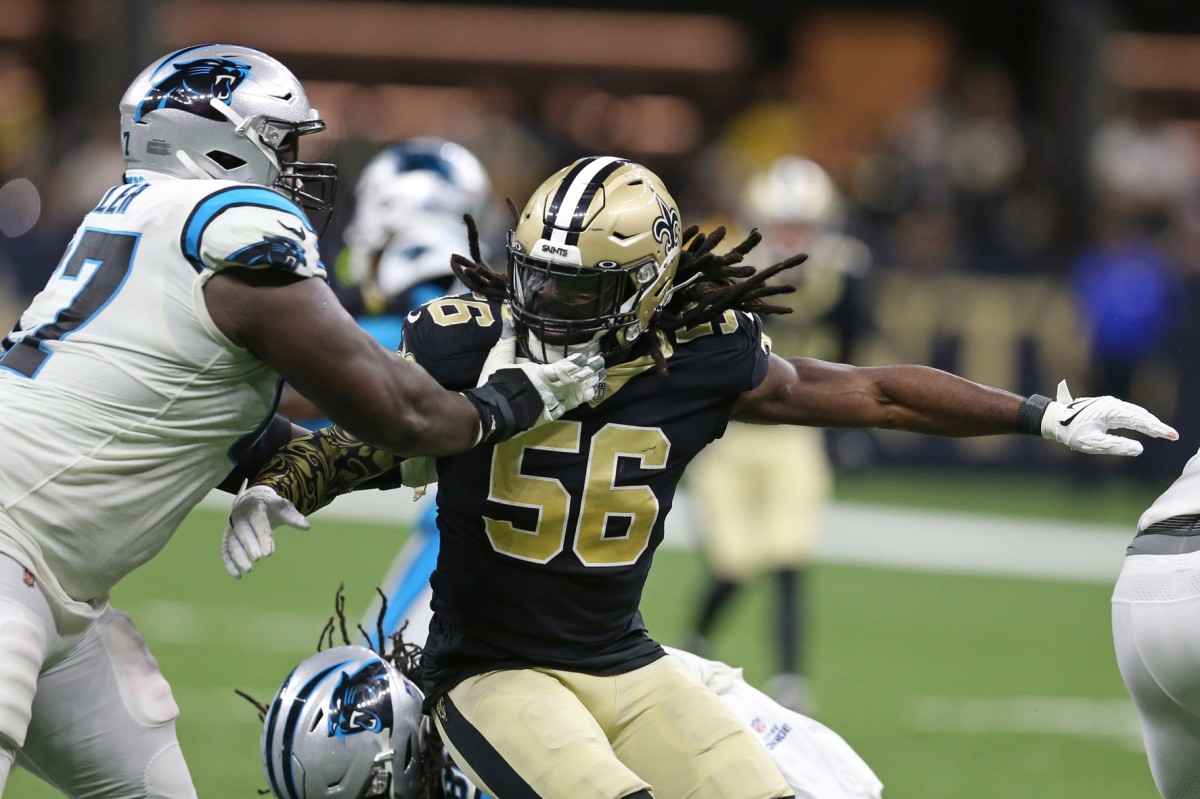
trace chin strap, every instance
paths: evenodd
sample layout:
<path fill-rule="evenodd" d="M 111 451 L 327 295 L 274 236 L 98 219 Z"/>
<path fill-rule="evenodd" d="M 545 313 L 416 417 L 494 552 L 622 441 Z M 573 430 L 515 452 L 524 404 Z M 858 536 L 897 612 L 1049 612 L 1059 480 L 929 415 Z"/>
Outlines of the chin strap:
<path fill-rule="evenodd" d="M 666 292 L 664 297 L 659 304 L 660 308 L 669 304 L 671 300 L 677 292 L 695 282 L 702 277 L 702 273 L 696 273 L 682 282 L 677 284 L 673 284 Z"/>
<path fill-rule="evenodd" d="M 549 363 L 576 354 L 582 354 L 588 358 L 602 353 L 602 342 L 609 331 L 598 332 L 590 341 L 581 344 L 553 345 L 541 341 L 532 330 L 526 329 L 525 337 L 521 344 L 522 355 L 528 355 L 530 359 L 542 363 Z M 535 353 L 542 357 L 534 357 Z"/>

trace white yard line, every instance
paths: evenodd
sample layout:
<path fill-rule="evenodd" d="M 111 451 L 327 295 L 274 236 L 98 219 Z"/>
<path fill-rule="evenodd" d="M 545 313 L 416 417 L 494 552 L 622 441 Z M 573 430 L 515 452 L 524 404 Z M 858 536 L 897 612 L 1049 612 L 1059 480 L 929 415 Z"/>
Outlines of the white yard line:
<path fill-rule="evenodd" d="M 1051 696 L 977 696 L 955 697 L 927 696 L 913 699 L 907 709 L 907 726 L 917 732 L 947 732 L 959 734 L 1037 734 L 1115 738 L 1124 746 L 1136 749 L 1143 749 L 1137 714 L 1128 698 L 1107 699 Z"/>
<path fill-rule="evenodd" d="M 1114 582 L 1133 532 L 1122 525 L 1096 525 L 1036 519 L 999 517 L 861 504 L 834 503 L 827 512 L 816 557 L 821 561 L 906 569 L 1090 582 Z M 408 488 L 388 492 L 370 491 L 344 496 L 313 516 L 317 520 L 347 519 L 380 522 L 411 522 L 424 504 L 413 502 Z M 665 547 L 693 548 L 699 523 L 695 508 L 684 491 L 680 491 L 667 525 Z M 228 509 L 230 496 L 214 492 L 202 503 L 209 508 Z"/>
<path fill-rule="evenodd" d="M 1034 519 L 1009 518 L 859 505 L 834 505 L 828 514 L 817 558 L 830 562 L 858 564 L 907 569 L 1088 582 L 1113 582 L 1118 575 L 1133 532 L 1123 526 L 1104 526 Z"/>

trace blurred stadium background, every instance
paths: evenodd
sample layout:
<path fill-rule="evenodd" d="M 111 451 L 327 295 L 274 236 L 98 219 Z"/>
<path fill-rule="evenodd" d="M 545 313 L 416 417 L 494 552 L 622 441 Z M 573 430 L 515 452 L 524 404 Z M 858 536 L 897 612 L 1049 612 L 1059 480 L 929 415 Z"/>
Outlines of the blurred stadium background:
<path fill-rule="evenodd" d="M 340 163 L 342 204 L 321 246 L 336 254 L 356 173 L 383 143 L 411 135 L 444 135 L 473 149 L 491 173 L 498 199 L 522 201 L 545 175 L 579 155 L 599 152 L 633 156 L 664 176 L 689 222 L 732 221 L 739 187 L 749 173 L 788 152 L 812 158 L 828 169 L 847 201 L 846 229 L 872 251 L 848 358 L 857 363 L 924 362 L 1024 393 L 1048 393 L 1065 376 L 1078 396 L 1116 387 L 1181 429 L 1179 445 L 1154 444 L 1133 463 L 1096 463 L 1034 439 L 943 441 L 903 435 L 843 434 L 830 438 L 838 489 L 815 574 L 813 675 L 820 718 L 845 735 L 878 771 L 891 799 L 954 797 L 1150 797 L 1155 796 L 1110 649 L 1107 600 L 1128 529 L 1196 448 L 1195 340 L 1200 318 L 1200 5 L 1188 0 L 929 0 L 922 2 L 693 2 L 417 3 L 322 0 L 5 0 L 0 18 L 0 324 L 9 324 L 54 267 L 78 219 L 120 175 L 116 104 L 128 81 L 154 57 L 199 41 L 232 41 L 262 48 L 292 67 L 331 126 L 313 159 Z M 250 795 L 260 786 L 253 708 L 233 695 L 234 686 L 266 699 L 292 664 L 312 649 L 342 581 L 355 620 L 405 532 L 371 508 L 327 513 L 311 535 L 287 535 L 278 557 L 236 584 L 221 570 L 216 548 L 223 513 L 201 508 L 164 554 L 122 586 L 115 600 L 137 619 L 175 688 L 184 713 L 180 728 L 202 797 Z M 646 617 L 663 641 L 681 643 L 701 577 L 684 507 L 646 595 Z M 1105 337 L 1087 332 L 1088 276 L 1096 252 L 1131 252 L 1114 290 L 1137 312 Z M 723 628 L 714 653 L 764 680 L 771 644 L 765 625 Z M 507 213 L 499 206 L 484 226 L 487 243 L 498 253 Z M 12 796 L 51 796 L 21 774 L 9 788 Z M 740 619 L 753 618 L 764 598 L 752 590 Z M 406 497 L 393 497 L 394 513 L 407 521 Z"/>

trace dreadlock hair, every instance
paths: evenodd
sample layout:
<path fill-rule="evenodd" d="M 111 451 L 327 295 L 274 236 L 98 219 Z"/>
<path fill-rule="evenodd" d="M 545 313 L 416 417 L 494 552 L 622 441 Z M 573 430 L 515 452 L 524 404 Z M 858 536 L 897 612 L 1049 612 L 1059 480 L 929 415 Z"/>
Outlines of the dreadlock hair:
<path fill-rule="evenodd" d="M 726 230 L 723 225 L 704 235 L 696 224 L 682 232 L 683 247 L 670 295 L 650 325 L 651 330 L 673 331 L 692 327 L 718 319 L 729 309 L 764 315 L 792 313 L 791 308 L 766 302 L 766 297 L 795 292 L 796 288 L 793 284 L 767 284 L 769 280 L 784 270 L 792 268 L 807 260 L 807 254 L 798 254 L 764 269 L 742 264 L 743 259 L 762 239 L 756 228 L 739 244 L 722 254 L 714 251 L 725 238 Z M 475 220 L 467 213 L 463 218 L 467 226 L 470 258 L 456 254 L 450 259 L 454 273 L 468 289 L 492 300 L 507 299 L 508 280 L 483 262 Z M 665 373 L 667 366 L 658 336 L 645 336 L 659 373 Z M 506 198 L 507 205 L 515 220 L 520 216 L 511 198 Z"/>
<path fill-rule="evenodd" d="M 407 622 L 396 632 L 384 637 L 383 624 L 388 608 L 386 595 L 377 587 L 381 602 L 376 621 L 374 639 L 359 623 L 356 628 L 366 642 L 365 646 L 398 669 L 404 676 L 418 686 L 422 685 L 423 669 L 423 651 L 422 646 L 404 639 Z M 425 799 L 443 799 L 443 776 L 451 767 L 442 741 L 435 725 L 426 722 L 424 738 L 426 751 L 422 761 L 423 774 L 422 789 Z M 339 584 L 334 601 L 334 613 L 326 622 L 320 634 L 316 648 L 318 652 L 341 644 L 352 645 L 345 610 L 344 584 Z M 260 723 L 264 721 L 270 707 L 238 688 L 234 692 L 255 707 Z M 258 789 L 260 795 L 270 794 L 269 790 Z M 335 639 L 335 633 L 340 639 L 340 644 Z"/>

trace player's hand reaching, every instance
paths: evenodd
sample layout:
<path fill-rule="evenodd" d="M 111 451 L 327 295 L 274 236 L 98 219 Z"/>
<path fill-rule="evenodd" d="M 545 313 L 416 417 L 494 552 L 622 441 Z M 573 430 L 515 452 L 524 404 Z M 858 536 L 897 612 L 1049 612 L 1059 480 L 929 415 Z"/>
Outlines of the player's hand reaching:
<path fill-rule="evenodd" d="M 1145 409 L 1111 396 L 1073 398 L 1064 379 L 1058 385 L 1057 400 L 1049 402 L 1041 421 L 1041 432 L 1043 437 L 1061 442 L 1074 450 L 1090 454 L 1103 454 L 1123 456 L 1137 456 L 1143 451 L 1143 445 L 1138 441 L 1109 433 L 1110 430 L 1129 430 L 1153 437 L 1178 440 L 1178 433 Z"/>
<path fill-rule="evenodd" d="M 515 368 L 523 372 L 533 384 L 542 399 L 546 420 L 557 420 L 568 411 L 599 396 L 600 386 L 607 377 L 603 356 L 578 353 L 548 364 L 528 362 L 517 364 Z"/>
<path fill-rule="evenodd" d="M 598 398 L 606 373 L 603 356 L 578 353 L 548 364 L 520 361 L 516 354 L 516 337 L 506 308 L 502 316 L 501 335 L 485 361 L 477 387 L 462 393 L 475 405 L 481 417 L 481 443 L 493 444 L 506 439 L 546 421 L 556 420 L 579 404 Z"/>
<path fill-rule="evenodd" d="M 251 570 L 253 562 L 271 554 L 274 549 L 273 529 L 285 523 L 302 531 L 311 528 L 308 519 L 296 509 L 290 501 L 282 497 L 268 486 L 258 485 L 247 488 L 244 482 L 241 489 L 233 503 L 222 539 L 222 557 L 227 571 L 236 579 Z"/>
<path fill-rule="evenodd" d="M 548 364 L 535 364 L 517 356 L 517 337 L 511 319 L 510 307 L 505 302 L 501 312 L 502 327 L 500 336 L 485 360 L 477 386 L 483 386 L 500 368 L 515 368 L 525 371 L 544 402 L 546 419 L 555 420 L 581 403 L 595 399 L 606 374 L 602 356 L 596 355 L 585 358 L 580 354 Z"/>
<path fill-rule="evenodd" d="M 599 396 L 600 386 L 606 375 L 602 356 L 578 353 L 548 364 L 526 362 L 497 369 L 483 385 L 462 393 L 474 403 L 481 418 L 481 443 L 492 444 L 500 442 L 546 421 L 556 420 L 568 411 Z"/>

